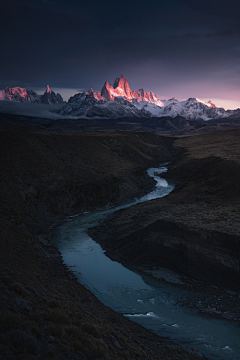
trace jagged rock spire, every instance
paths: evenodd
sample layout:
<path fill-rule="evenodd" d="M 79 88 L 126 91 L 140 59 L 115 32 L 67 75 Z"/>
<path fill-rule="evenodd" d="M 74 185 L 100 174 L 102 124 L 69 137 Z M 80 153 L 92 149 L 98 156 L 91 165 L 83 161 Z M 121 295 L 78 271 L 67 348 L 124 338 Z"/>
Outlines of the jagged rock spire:
<path fill-rule="evenodd" d="M 101 96 L 107 100 L 108 101 L 114 100 L 114 97 L 112 93 L 113 87 L 108 83 L 110 82 L 106 81 L 101 91 Z"/>
<path fill-rule="evenodd" d="M 58 92 L 57 94 L 53 91 L 51 91 L 49 85 L 47 85 L 47 88 L 44 94 L 40 96 L 40 102 L 46 104 L 51 104 L 49 105 L 55 104 L 59 104 L 63 103 L 63 99 L 61 95 Z"/>
<path fill-rule="evenodd" d="M 114 89 L 118 88 L 122 89 L 125 93 L 125 96 L 130 98 L 132 95 L 132 93 L 128 82 L 124 75 L 121 75 L 121 77 L 116 79 L 113 86 Z"/>

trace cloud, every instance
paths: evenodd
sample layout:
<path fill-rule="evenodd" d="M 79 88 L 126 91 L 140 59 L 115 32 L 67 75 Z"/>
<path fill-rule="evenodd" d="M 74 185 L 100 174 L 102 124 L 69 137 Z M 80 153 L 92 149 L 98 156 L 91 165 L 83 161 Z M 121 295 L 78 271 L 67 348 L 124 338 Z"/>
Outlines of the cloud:
<path fill-rule="evenodd" d="M 205 34 L 203 37 L 207 38 L 218 37 L 225 37 L 227 38 L 232 37 L 236 35 L 237 35 L 234 31 L 230 30 L 221 30 L 223 31 L 219 31 L 215 33 L 210 34 L 212 33 Z"/>
<path fill-rule="evenodd" d="M 199 38 L 216 38 L 218 37 L 229 38 L 234 36 L 237 35 L 234 31 L 230 30 L 223 30 L 213 33 L 208 33 L 204 34 L 198 33 L 189 33 L 182 35 L 179 36 L 184 39 Z"/>

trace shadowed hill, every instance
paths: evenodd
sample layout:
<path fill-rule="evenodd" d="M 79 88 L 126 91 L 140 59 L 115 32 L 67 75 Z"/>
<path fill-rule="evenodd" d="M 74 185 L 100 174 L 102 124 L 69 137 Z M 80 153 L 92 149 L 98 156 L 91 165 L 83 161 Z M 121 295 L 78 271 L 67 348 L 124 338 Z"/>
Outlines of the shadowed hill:
<path fill-rule="evenodd" d="M 195 136 L 182 137 L 177 139 L 173 142 L 173 147 L 178 154 L 171 163 L 168 172 L 163 175 L 177 183 L 173 192 L 166 197 L 137 205 L 117 212 L 107 219 L 98 227 L 91 229 L 91 234 L 106 250 L 106 254 L 116 260 L 127 264 L 143 266 L 144 271 L 160 279 L 168 279 L 168 270 L 182 277 L 182 281 L 188 289 L 196 290 L 196 299 L 191 299 L 189 305 L 207 313 L 238 321 L 240 317 L 239 307 L 240 277 L 239 269 L 240 257 L 240 234 L 239 230 L 240 218 L 239 212 L 240 196 L 240 130 L 231 130 Z M 218 303 L 214 300 L 217 295 L 222 300 Z"/>
<path fill-rule="evenodd" d="M 149 133 L 118 132 L 64 133 L 30 128 L 25 125 L 11 127 L 6 119 L 2 118 L 2 123 L 9 125 L 0 128 L 0 155 L 1 159 L 0 186 L 1 211 L 0 215 L 1 244 L 0 260 L 1 264 L 0 279 L 0 351 L 2 359 L 67 359 L 71 358 L 79 359 L 201 359 L 193 350 L 186 351 L 177 345 L 166 341 L 101 304 L 92 293 L 79 284 L 75 278 L 64 266 L 57 250 L 48 243 L 48 236 L 51 226 L 58 223 L 68 215 L 78 213 L 84 210 L 119 203 L 146 192 L 154 185 L 146 173 L 145 168 L 172 158 L 171 151 L 172 139 Z"/>

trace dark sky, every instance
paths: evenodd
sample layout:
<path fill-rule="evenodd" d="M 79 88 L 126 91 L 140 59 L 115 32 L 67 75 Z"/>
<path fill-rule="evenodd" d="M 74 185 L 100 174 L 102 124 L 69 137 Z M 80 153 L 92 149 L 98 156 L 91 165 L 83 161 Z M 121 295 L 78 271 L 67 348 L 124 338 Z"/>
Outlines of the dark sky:
<path fill-rule="evenodd" d="M 131 89 L 138 89 L 142 87 L 147 91 L 154 91 L 161 99 L 175 97 L 181 100 L 191 96 L 206 100 L 212 99 L 217 105 L 232 108 L 240 107 L 240 0 L 204 0 L 142 1 L 60 0 L 0 0 L 1 53 L 0 60 L 0 90 L 11 85 L 43 90 L 47 83 L 54 89 L 60 89 L 65 98 L 79 90 L 87 90 L 91 87 L 96 91 L 101 89 L 106 79 L 112 84 L 123 73 L 129 81 Z"/>

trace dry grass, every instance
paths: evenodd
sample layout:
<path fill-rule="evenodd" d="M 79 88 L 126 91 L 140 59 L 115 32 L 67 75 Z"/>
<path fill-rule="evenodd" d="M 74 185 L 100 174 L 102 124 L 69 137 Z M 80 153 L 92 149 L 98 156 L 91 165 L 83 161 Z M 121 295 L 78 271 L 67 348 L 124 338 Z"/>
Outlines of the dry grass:
<path fill-rule="evenodd" d="M 57 338 L 62 339 L 64 336 L 64 332 L 62 327 L 58 325 L 51 323 L 49 323 L 46 327 L 47 334 L 51 336 L 53 336 Z"/>

